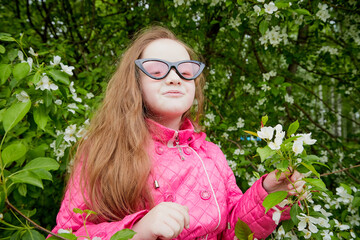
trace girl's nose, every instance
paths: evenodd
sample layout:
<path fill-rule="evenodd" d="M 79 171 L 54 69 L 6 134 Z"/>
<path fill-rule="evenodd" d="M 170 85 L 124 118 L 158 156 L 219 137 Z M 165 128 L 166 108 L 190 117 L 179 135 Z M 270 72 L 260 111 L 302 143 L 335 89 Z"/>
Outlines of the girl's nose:
<path fill-rule="evenodd" d="M 166 77 L 166 83 L 168 84 L 181 85 L 181 81 L 182 81 L 181 77 L 176 73 L 175 69 L 171 69 L 169 73 Z"/>

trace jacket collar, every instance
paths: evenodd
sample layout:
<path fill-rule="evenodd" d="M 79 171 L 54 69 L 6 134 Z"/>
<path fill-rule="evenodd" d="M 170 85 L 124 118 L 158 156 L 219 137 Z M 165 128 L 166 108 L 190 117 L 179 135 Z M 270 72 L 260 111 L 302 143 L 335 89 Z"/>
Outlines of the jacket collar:
<path fill-rule="evenodd" d="M 175 146 L 175 141 L 177 141 L 179 145 L 189 145 L 195 148 L 199 148 L 205 139 L 206 136 L 205 133 L 196 133 L 193 124 L 187 117 L 184 121 L 180 127 L 180 129 L 176 131 L 176 130 L 168 128 L 162 125 L 151 119 L 147 118 L 146 121 L 153 140 L 162 142 L 163 144 Z"/>

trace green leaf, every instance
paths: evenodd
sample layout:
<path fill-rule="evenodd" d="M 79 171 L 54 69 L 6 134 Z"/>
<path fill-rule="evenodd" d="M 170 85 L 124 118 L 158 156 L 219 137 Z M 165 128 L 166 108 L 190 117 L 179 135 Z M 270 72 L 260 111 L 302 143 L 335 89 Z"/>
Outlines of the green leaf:
<path fill-rule="evenodd" d="M 270 157 L 276 153 L 276 151 L 271 149 L 269 146 L 265 146 L 264 148 L 257 148 L 257 152 L 259 155 L 261 159 L 261 162 L 263 162 L 269 157 Z"/>
<path fill-rule="evenodd" d="M 3 124 L 5 132 L 7 132 L 11 129 L 21 120 L 22 120 L 29 110 L 31 106 L 31 102 L 30 100 L 27 102 L 18 102 L 12 105 L 8 108 L 4 114 L 3 119 Z"/>
<path fill-rule="evenodd" d="M 24 63 L 19 63 L 15 65 L 13 71 L 13 76 L 16 78 L 14 79 L 20 80 L 26 77 L 27 75 L 30 71 L 30 67 L 28 63 L 26 62 L 22 62 Z"/>
<path fill-rule="evenodd" d="M 4 193 L 3 188 L 1 188 L 0 191 L 0 213 L 1 211 L 2 213 L 5 206 L 5 191 Z"/>
<path fill-rule="evenodd" d="M 302 15 L 306 15 L 311 16 L 311 13 L 306 9 L 298 9 L 294 10 L 295 12 Z"/>
<path fill-rule="evenodd" d="M 236 237 L 240 240 L 248 240 L 249 236 L 252 234 L 251 230 L 248 225 L 244 222 L 241 220 L 239 218 L 235 226 L 235 233 Z"/>
<path fill-rule="evenodd" d="M 9 145 L 2 151 L 1 155 L 3 162 L 4 165 L 10 165 L 12 162 L 17 160 L 21 158 L 25 155 L 27 151 L 27 147 L 21 143 L 19 142 L 17 142 L 10 145 Z"/>
<path fill-rule="evenodd" d="M 301 164 L 313 173 L 319 178 L 320 178 L 320 175 L 315 169 L 312 165 L 304 162 L 301 162 Z"/>
<path fill-rule="evenodd" d="M 360 197 L 354 197 L 354 198 L 351 205 L 352 205 L 353 209 L 354 208 L 360 207 Z M 1 207 L 0 210 L 1 212 Z"/>
<path fill-rule="evenodd" d="M 264 20 L 260 22 L 259 26 L 259 30 L 262 35 L 264 35 L 266 32 L 268 28 L 268 22 Z"/>
<path fill-rule="evenodd" d="M 281 160 L 276 166 L 276 168 L 282 171 L 283 172 L 287 171 L 288 170 L 289 162 L 288 160 Z"/>
<path fill-rule="evenodd" d="M 8 41 L 6 42 L 16 41 L 15 38 L 9 36 L 3 35 L 0 36 L 0 41 Z"/>
<path fill-rule="evenodd" d="M 46 89 L 43 93 L 43 97 L 45 106 L 48 107 L 52 104 L 52 95 L 51 91 Z"/>
<path fill-rule="evenodd" d="M 287 232 L 288 232 L 295 226 L 292 220 L 290 219 L 289 220 L 283 221 L 281 222 L 283 223 L 281 223 L 286 233 Z"/>
<path fill-rule="evenodd" d="M 33 185 L 39 187 L 43 189 L 43 185 L 41 179 L 34 173 L 30 171 L 21 171 L 10 177 L 9 178 L 15 183 L 25 183 Z"/>
<path fill-rule="evenodd" d="M 303 178 L 303 180 L 307 182 L 313 186 L 317 187 L 323 190 L 327 190 L 325 183 L 320 179 L 307 178 Z"/>
<path fill-rule="evenodd" d="M 29 82 L 29 85 L 35 85 L 40 81 L 41 77 L 41 73 L 40 71 L 36 71 L 36 72 L 33 76 Z"/>
<path fill-rule="evenodd" d="M 287 191 L 277 191 L 279 192 L 270 193 L 264 200 L 262 204 L 266 210 L 265 213 L 267 212 L 273 207 L 280 203 L 286 198 L 288 194 Z"/>
<path fill-rule="evenodd" d="M 97 213 L 91 210 L 87 209 L 85 209 L 84 212 L 87 213 L 88 216 L 92 214 L 95 215 L 97 215 Z"/>
<path fill-rule="evenodd" d="M 45 131 L 45 128 L 47 124 L 48 118 L 48 116 L 46 112 L 45 108 L 41 103 L 39 106 L 34 108 L 33 113 L 34 120 L 36 124 L 37 124 L 39 128 Z"/>
<path fill-rule="evenodd" d="M 20 184 L 18 188 L 18 191 L 20 195 L 25 197 L 27 193 L 27 185 L 25 184 Z"/>
<path fill-rule="evenodd" d="M 5 52 L 6 50 L 4 46 L 2 45 L 0 45 L 0 54 L 6 53 Z"/>
<path fill-rule="evenodd" d="M 254 136 L 258 137 L 257 133 L 250 131 L 245 131 L 244 129 L 244 132 Z"/>
<path fill-rule="evenodd" d="M 66 73 L 59 70 L 57 70 L 53 69 L 48 72 L 48 74 L 56 81 L 62 83 L 66 85 L 69 85 L 70 84 L 69 77 Z"/>
<path fill-rule="evenodd" d="M 30 161 L 23 169 L 24 170 L 35 170 L 39 169 L 50 170 L 57 170 L 59 167 L 59 163 L 55 160 L 51 158 L 44 157 L 40 157 Z"/>
<path fill-rule="evenodd" d="M 283 145 L 285 145 L 290 142 L 300 137 L 301 136 L 294 136 L 292 137 L 291 137 L 285 140 L 282 144 Z"/>
<path fill-rule="evenodd" d="M 10 76 L 11 74 L 11 64 L 0 64 L 0 84 L 3 85 Z"/>
<path fill-rule="evenodd" d="M 268 116 L 266 115 L 264 116 L 263 116 L 261 120 L 262 126 L 265 126 L 268 120 Z"/>
<path fill-rule="evenodd" d="M 295 225 L 298 225 L 299 219 L 296 217 L 302 212 L 298 204 L 294 204 L 291 208 L 290 213 L 291 219 Z"/>
<path fill-rule="evenodd" d="M 287 137 L 289 137 L 293 134 L 295 134 L 295 133 L 299 127 L 299 123 L 297 119 L 296 121 L 291 124 L 288 129 L 287 133 Z"/>
<path fill-rule="evenodd" d="M 329 169 L 330 169 L 330 167 L 323 163 L 319 162 L 312 162 L 312 164 L 315 164 L 326 167 Z"/>
<path fill-rule="evenodd" d="M 40 179 L 52 181 L 52 176 L 50 172 L 46 170 L 42 169 L 35 169 L 37 170 L 32 170 L 32 172 L 36 174 Z"/>
<path fill-rule="evenodd" d="M 122 230 L 121 230 L 115 233 L 110 239 L 111 240 L 127 240 L 133 238 L 133 236 L 137 233 L 130 229 L 124 229 Z"/>
<path fill-rule="evenodd" d="M 84 212 L 84 211 L 78 208 L 74 208 L 73 211 L 75 213 L 79 214 L 83 214 Z"/>
<path fill-rule="evenodd" d="M 59 233 L 61 234 L 57 234 L 57 235 L 65 238 L 70 240 L 74 240 L 78 239 L 76 235 L 69 233 Z M 58 240 L 61 239 L 55 236 L 50 236 L 52 237 L 46 239 L 51 240 Z"/>
<path fill-rule="evenodd" d="M 29 230 L 27 231 L 26 231 L 24 235 L 22 237 L 23 240 L 45 240 L 45 237 L 41 234 L 35 230 Z"/>

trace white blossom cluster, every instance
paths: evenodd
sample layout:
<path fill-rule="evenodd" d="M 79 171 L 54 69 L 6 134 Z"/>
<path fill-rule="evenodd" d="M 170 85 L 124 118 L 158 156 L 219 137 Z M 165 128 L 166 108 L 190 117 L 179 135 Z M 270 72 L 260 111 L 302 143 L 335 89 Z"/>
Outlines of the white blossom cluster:
<path fill-rule="evenodd" d="M 320 10 L 316 13 L 316 16 L 324 22 L 326 22 L 330 17 L 330 15 L 327 8 L 328 8 L 327 4 L 323 4 L 319 3 L 318 6 Z"/>
<path fill-rule="evenodd" d="M 89 125 L 89 119 L 87 119 L 84 123 L 83 125 L 78 128 L 76 124 L 69 125 L 65 130 L 66 131 L 62 131 L 56 130 L 57 136 L 63 135 L 63 140 L 61 144 L 57 147 L 56 146 L 56 140 L 53 141 L 50 145 L 51 149 L 52 148 L 57 159 L 59 161 L 60 158 L 64 156 L 65 150 L 72 145 L 72 144 L 77 142 L 77 139 L 84 137 L 86 133 L 86 129 Z"/>
<path fill-rule="evenodd" d="M 284 44 L 288 44 L 288 36 L 286 28 L 280 29 L 280 26 L 276 26 L 269 29 L 267 30 L 264 35 L 262 35 L 259 39 L 262 45 L 264 45 L 265 49 L 267 49 L 268 45 L 269 44 L 275 47 L 279 45 L 282 41 Z"/>

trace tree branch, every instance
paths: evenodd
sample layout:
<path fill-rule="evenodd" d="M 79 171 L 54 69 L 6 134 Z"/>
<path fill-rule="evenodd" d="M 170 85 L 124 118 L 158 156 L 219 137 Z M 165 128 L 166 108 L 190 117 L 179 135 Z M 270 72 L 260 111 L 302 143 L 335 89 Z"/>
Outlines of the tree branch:
<path fill-rule="evenodd" d="M 337 137 L 331 133 L 319 124 L 313 120 L 309 114 L 302 108 L 296 103 L 293 103 L 293 105 L 297 108 L 302 112 L 303 112 L 304 116 L 305 114 L 309 120 L 310 121 L 316 126 L 322 130 L 322 131 L 326 133 L 332 138 L 336 139 Z"/>
<path fill-rule="evenodd" d="M 20 215 L 33 225 L 38 229 L 47 233 L 60 239 L 67 240 L 67 238 L 62 237 L 46 229 L 39 225 L 35 222 L 29 218 L 25 215 L 19 210 L 8 201 L 8 199 L 5 200 L 6 203 L 9 207 Z"/>

